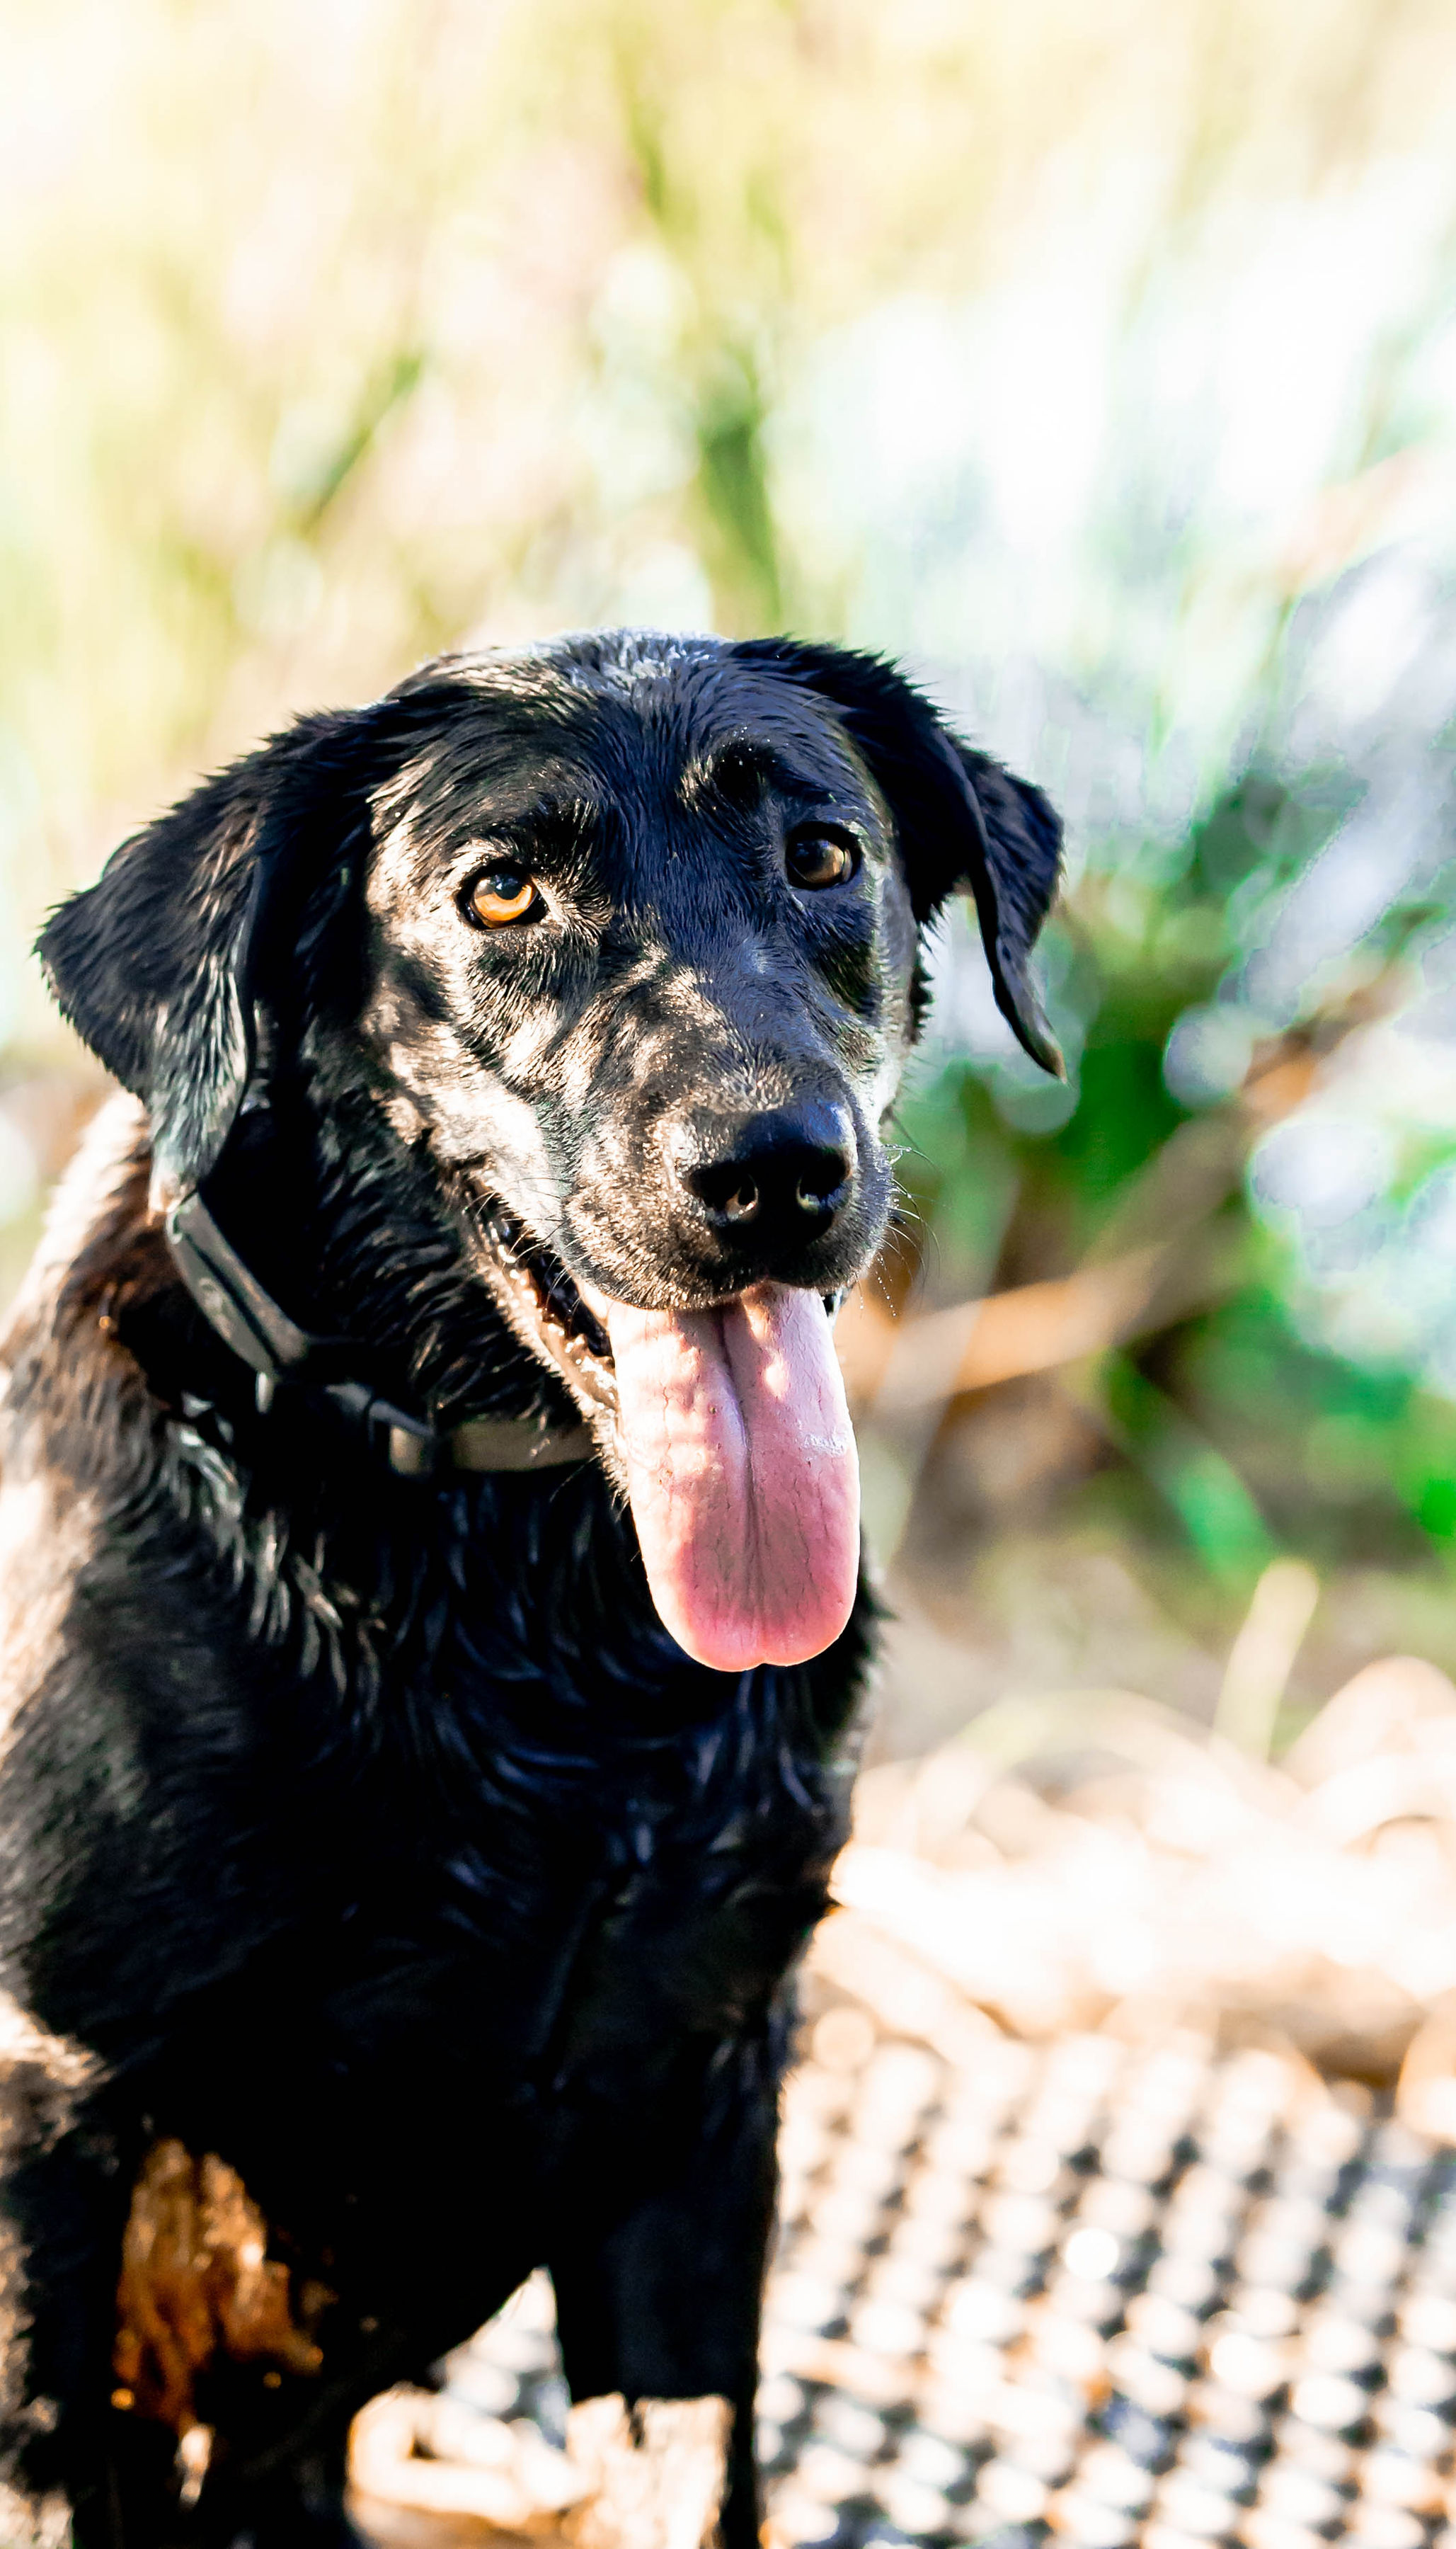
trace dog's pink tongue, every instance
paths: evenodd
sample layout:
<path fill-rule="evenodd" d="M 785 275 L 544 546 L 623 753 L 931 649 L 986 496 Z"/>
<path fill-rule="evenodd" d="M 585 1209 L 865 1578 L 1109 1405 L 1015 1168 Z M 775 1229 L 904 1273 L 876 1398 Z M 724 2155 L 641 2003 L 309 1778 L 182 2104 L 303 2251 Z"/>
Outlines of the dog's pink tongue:
<path fill-rule="evenodd" d="M 859 1560 L 859 1485 L 857 1456 L 829 1320 L 816 1294 L 766 1283 L 719 1310 L 697 1313 L 644 1311 L 602 1300 L 616 1369 L 621 1431 L 632 1509 L 654 1601 L 665 1624 L 690 1655 L 720 1670 L 804 1660 L 820 1652 L 843 1629 L 854 1601 Z"/>

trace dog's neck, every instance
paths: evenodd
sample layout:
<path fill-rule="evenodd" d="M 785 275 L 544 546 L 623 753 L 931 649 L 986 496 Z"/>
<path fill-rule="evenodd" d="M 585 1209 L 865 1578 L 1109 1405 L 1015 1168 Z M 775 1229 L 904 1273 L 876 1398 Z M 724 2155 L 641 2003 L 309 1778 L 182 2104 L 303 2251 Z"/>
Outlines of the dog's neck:
<path fill-rule="evenodd" d="M 481 1425 L 519 1424 L 538 1441 L 580 1433 L 580 1419 L 558 1380 L 511 1332 L 430 1175 L 398 1139 L 365 1092 L 355 1092 L 346 1107 L 309 1114 L 257 1103 L 243 1115 L 197 1207 L 172 1214 L 173 1252 L 194 1300 L 238 1357 L 237 1390 L 266 1406 L 273 1390 L 255 1387 L 259 1370 L 286 1387 L 339 1382 L 397 1412 L 415 1433 L 445 1446 L 466 1428 L 460 1454 L 468 1465 L 532 1465 L 508 1454 L 496 1463 Z M 327 1354 L 290 1369 L 286 1331 L 330 1341 Z M 249 1352 L 246 1331 L 265 1336 L 275 1313 L 282 1353 Z M 371 1427 L 382 1446 L 391 1428 Z"/>
<path fill-rule="evenodd" d="M 367 1360 L 348 1336 L 320 1338 L 302 1329 L 264 1288 L 219 1226 L 200 1191 L 193 1190 L 168 1207 L 163 1228 L 174 1266 L 195 1305 L 227 1347 L 253 1374 L 257 1413 L 270 1413 L 280 1388 L 304 1391 L 327 1403 L 340 1422 L 359 1436 L 362 1447 L 403 1476 L 433 1478 L 464 1471 L 526 1471 L 551 1468 L 590 1458 L 595 1447 L 592 1429 L 584 1422 L 561 1428 L 528 1417 L 488 1415 L 441 1427 L 429 1417 L 402 1407 L 361 1375 Z"/>

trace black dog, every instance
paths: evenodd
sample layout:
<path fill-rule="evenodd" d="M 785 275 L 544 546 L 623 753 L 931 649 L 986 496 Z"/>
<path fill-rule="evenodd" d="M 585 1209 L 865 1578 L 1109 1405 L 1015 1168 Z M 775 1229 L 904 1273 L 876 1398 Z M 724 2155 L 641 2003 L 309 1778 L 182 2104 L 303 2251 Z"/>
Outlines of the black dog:
<path fill-rule="evenodd" d="M 60 1005 L 124 1086 L 73 1171 L 11 1332 L 4 1456 L 3 1954 L 11 2001 L 4 2177 L 11 2540 L 70 2506 L 82 2549 L 347 2541 L 342 2457 L 351 2413 L 387 2382 L 422 2375 L 541 2262 L 550 2267 L 574 2397 L 655 2401 L 725 2401 L 727 2549 L 758 2537 L 751 2407 L 791 1964 L 827 1900 L 868 1650 L 853 1456 L 827 1311 L 872 1261 L 891 1200 L 881 1129 L 922 1005 L 918 939 L 953 888 L 973 891 L 1001 1003 L 1027 1047 L 1053 1067 L 1025 967 L 1056 879 L 1058 826 L 1044 799 L 954 739 L 893 670 L 833 648 L 611 635 L 431 665 L 370 708 L 304 719 L 135 839 L 47 924 L 41 953 Z"/>

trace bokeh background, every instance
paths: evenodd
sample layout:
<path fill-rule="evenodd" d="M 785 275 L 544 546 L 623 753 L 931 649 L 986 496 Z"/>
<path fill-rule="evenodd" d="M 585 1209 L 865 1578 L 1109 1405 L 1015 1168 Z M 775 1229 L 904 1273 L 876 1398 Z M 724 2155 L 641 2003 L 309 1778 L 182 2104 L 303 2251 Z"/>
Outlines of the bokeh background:
<path fill-rule="evenodd" d="M 1449 782 L 1456 678 L 1456 9 L 1444 0 L 1111 0 L 1094 12 L 1053 0 L 8 0 L 0 112 L 0 1274 L 12 1282 L 93 1082 L 47 1010 L 27 952 L 42 910 L 173 792 L 300 708 L 368 696 L 433 649 L 605 620 L 837 636 L 903 656 L 975 735 L 1052 791 L 1068 816 L 1069 884 L 1044 962 L 1071 1078 L 1054 1088 L 1010 1047 L 963 916 L 946 930 L 934 1039 L 902 1115 L 906 1226 L 847 1343 L 863 1410 L 872 1530 L 902 1618 L 881 1745 L 912 1749 L 1006 1694 L 1113 1682 L 1208 1719 L 1223 1697 L 1242 1743 L 1282 1742 L 1349 1671 L 1395 1645 L 1456 1664 L 1456 981 Z M 1274 1578 L 1287 1661 L 1227 1690 L 1228 1651 L 1262 1573 L 1281 1557 L 1315 1571 Z M 911 1347 L 900 1315 L 943 1314 Z"/>
<path fill-rule="evenodd" d="M 901 1617 L 880 1747 L 916 1749 L 1007 1694 L 1125 1684 L 1267 1747 L 1361 1663 L 1397 1646 L 1456 1664 L 1456 926 L 1450 791 L 1456 684 L 1456 13 L 1447 0 L 1128 0 L 1107 8 L 864 0 L 319 0 L 313 6 L 10 0 L 1 101 L 0 711 L 0 1251 L 12 1281 L 94 1082 L 47 1010 L 27 952 L 42 910 L 174 792 L 298 708 L 371 695 L 427 651 L 603 620 L 837 636 L 903 656 L 975 736 L 1051 790 L 1068 817 L 1069 886 L 1043 959 L 1070 1080 L 1051 1086 L 1009 1044 L 963 914 L 945 931 L 936 1030 L 900 1118 L 906 1224 L 845 1339 L 861 1408 L 871 1530 Z M 1262 1669 L 1228 1687 L 1228 1652 L 1260 1578 L 1282 1557 Z"/>
<path fill-rule="evenodd" d="M 1456 2542 L 1456 2177 L 1434 2152 L 1456 2138 L 1456 0 L 3 0 L 0 177 L 0 1295 L 12 1289 L 99 1078 L 48 1010 L 27 951 L 43 911 L 175 793 L 298 709 L 371 696 L 430 651 L 602 621 L 836 637 L 900 656 L 976 738 L 1051 791 L 1068 819 L 1068 885 L 1042 959 L 1069 1080 L 1045 1082 L 1008 1041 L 963 914 L 943 932 L 936 1022 L 899 1116 L 902 1226 L 841 1329 L 892 1626 L 870 1772 L 807 1982 L 810 2035 L 789 2108 L 787 2244 L 772 2297 L 765 2434 L 785 2542 L 1070 2537 L 1106 2549 L 1228 2536 L 1279 2549 L 1349 2533 L 1377 2549 Z M 539 2297 L 451 2378 L 498 2424 L 429 2448 L 491 2461 L 523 2368 L 552 2357 Z M 385 2497 L 430 2499 L 407 2438 Z"/>

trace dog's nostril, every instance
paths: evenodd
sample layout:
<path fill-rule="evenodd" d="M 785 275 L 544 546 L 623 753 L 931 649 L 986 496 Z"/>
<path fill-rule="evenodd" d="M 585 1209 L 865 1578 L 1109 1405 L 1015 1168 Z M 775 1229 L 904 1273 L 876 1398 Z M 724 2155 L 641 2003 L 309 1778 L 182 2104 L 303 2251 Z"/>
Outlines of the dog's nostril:
<path fill-rule="evenodd" d="M 776 1231 L 786 1241 L 818 1235 L 847 1199 L 852 1176 L 853 1134 L 845 1113 L 826 1104 L 813 1104 L 735 1119 L 701 1115 L 693 1126 L 700 1155 L 679 1171 L 683 1182 L 720 1231 L 755 1225 L 757 1237 L 767 1244 Z"/>
<path fill-rule="evenodd" d="M 834 1208 L 843 1197 L 847 1183 L 848 1164 L 843 1152 L 835 1147 L 811 1152 L 800 1160 L 793 1198 L 802 1212 L 813 1214 L 822 1213 Z"/>

